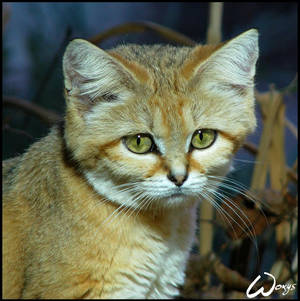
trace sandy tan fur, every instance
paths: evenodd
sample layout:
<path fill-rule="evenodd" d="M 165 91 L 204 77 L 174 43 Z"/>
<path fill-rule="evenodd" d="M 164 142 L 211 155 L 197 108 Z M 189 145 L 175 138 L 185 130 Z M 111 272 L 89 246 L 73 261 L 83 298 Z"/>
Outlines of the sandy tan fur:
<path fill-rule="evenodd" d="M 109 51 L 104 51 L 83 40 L 74 40 L 67 48 L 63 62 L 67 108 L 64 123 L 53 127 L 48 136 L 33 144 L 23 155 L 3 162 L 3 297 L 8 298 L 171 298 L 178 294 L 178 286 L 183 283 L 185 265 L 191 246 L 195 229 L 195 212 L 199 195 L 197 189 L 205 189 L 206 175 L 225 175 L 230 168 L 232 155 L 255 128 L 253 81 L 257 56 L 257 32 L 251 30 L 228 42 L 213 46 L 179 47 L 164 45 L 143 46 L 135 45 L 123 45 Z M 124 137 L 144 132 L 152 136 L 158 148 L 155 152 L 139 155 L 129 152 L 124 143 Z M 217 130 L 218 135 L 215 143 L 205 151 L 191 149 L 191 141 L 194 131 L 204 128 Z M 180 191 L 168 177 L 170 173 L 182 179 L 186 176 L 186 193 L 172 196 L 172 191 Z M 226 70 L 222 69 L 220 62 L 225 62 Z M 125 189 L 134 184 L 134 190 Z M 230 59 L 232 51 L 236 61 Z"/>

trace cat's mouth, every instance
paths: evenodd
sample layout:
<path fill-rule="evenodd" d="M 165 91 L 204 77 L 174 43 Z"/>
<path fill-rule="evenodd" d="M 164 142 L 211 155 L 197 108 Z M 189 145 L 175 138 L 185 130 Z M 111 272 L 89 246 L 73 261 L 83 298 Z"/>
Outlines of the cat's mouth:
<path fill-rule="evenodd" d="M 160 204 L 164 206 L 171 206 L 181 204 L 185 204 L 187 200 L 192 199 L 196 196 L 192 194 L 186 189 L 183 189 L 179 188 L 177 189 L 173 189 L 163 193 L 161 195 L 157 196 L 157 201 L 159 201 L 159 205 Z"/>
<path fill-rule="evenodd" d="M 182 189 L 179 188 L 177 189 L 176 190 L 171 192 L 170 195 L 170 197 L 178 197 L 186 195 L 182 190 Z"/>
<path fill-rule="evenodd" d="M 179 188 L 174 189 L 170 190 L 162 196 L 165 198 L 165 197 L 170 198 L 184 198 L 188 196 L 189 195 L 185 189 Z"/>

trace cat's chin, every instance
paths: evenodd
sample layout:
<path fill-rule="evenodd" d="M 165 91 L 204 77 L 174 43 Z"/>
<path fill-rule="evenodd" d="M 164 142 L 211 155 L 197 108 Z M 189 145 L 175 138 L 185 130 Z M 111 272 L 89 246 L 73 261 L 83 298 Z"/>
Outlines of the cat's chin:
<path fill-rule="evenodd" d="M 162 197 L 155 200 L 156 205 L 163 207 L 172 207 L 183 206 L 188 204 L 191 202 L 200 201 L 199 197 L 191 196 L 181 193 L 174 193 L 173 195 L 167 196 Z"/>

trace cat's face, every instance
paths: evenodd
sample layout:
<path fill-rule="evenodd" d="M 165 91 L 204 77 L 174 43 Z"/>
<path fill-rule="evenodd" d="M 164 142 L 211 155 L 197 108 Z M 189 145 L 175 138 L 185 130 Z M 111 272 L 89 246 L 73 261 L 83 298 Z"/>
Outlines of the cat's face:
<path fill-rule="evenodd" d="M 64 57 L 64 69 L 67 104 L 66 127 L 65 137 L 67 145 L 80 166 L 82 172 L 89 182 L 99 194 L 122 205 L 137 208 L 145 208 L 151 205 L 170 206 L 181 204 L 188 199 L 206 197 L 210 189 L 215 189 L 218 181 L 215 177 L 225 175 L 230 168 L 232 155 L 243 142 L 245 136 L 255 128 L 253 81 L 258 53 L 257 44 L 257 31 L 251 30 L 226 43 L 215 46 L 182 47 L 129 45 L 116 48 L 107 53 L 83 40 L 75 40 L 68 47 Z"/>

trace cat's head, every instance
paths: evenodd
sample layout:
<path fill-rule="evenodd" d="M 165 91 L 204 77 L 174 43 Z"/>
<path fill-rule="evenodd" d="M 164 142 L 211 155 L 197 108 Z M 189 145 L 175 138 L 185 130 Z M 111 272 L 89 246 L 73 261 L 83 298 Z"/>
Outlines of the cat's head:
<path fill-rule="evenodd" d="M 108 199 L 123 205 L 137 208 L 151 203 L 161 206 L 170 206 L 184 203 L 185 199 L 205 197 L 210 180 L 215 176 L 224 176 L 230 168 L 232 156 L 241 145 L 247 135 L 254 130 L 256 123 L 254 111 L 254 84 L 255 66 L 258 56 L 258 32 L 252 29 L 227 42 L 216 45 L 189 47 L 176 47 L 164 45 L 141 46 L 137 45 L 123 45 L 108 51 L 104 51 L 88 42 L 80 39 L 73 40 L 67 47 L 63 60 L 63 66 L 67 106 L 65 132 L 66 143 L 73 157 L 77 162 L 82 173 L 98 193 Z"/>

